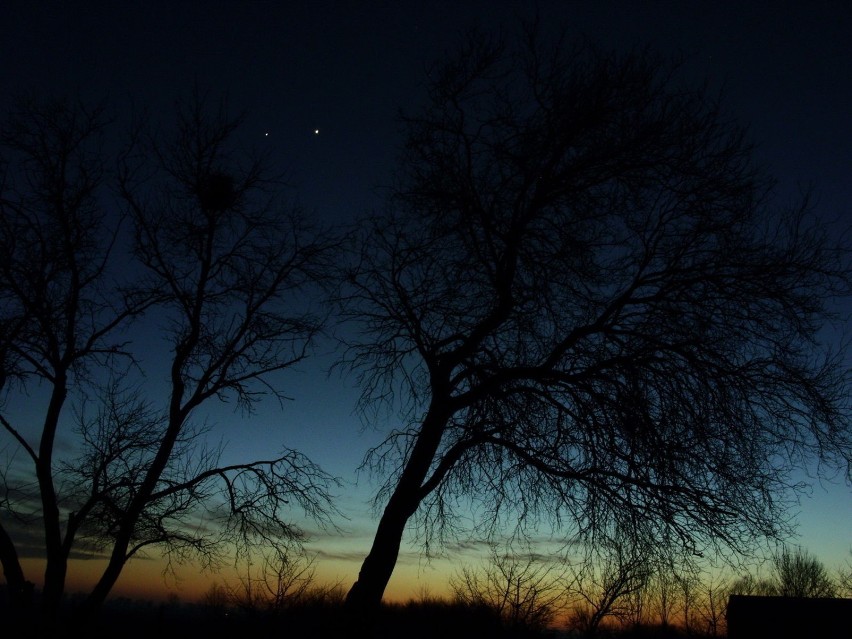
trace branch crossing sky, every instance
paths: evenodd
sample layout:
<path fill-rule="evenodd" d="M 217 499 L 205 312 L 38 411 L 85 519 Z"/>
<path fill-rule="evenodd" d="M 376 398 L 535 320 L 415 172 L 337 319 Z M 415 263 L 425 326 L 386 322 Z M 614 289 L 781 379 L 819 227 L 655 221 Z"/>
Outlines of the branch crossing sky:
<path fill-rule="evenodd" d="M 268 151 L 307 213 L 330 223 L 344 223 L 381 204 L 381 186 L 387 184 L 399 138 L 398 109 L 415 109 L 421 97 L 428 63 L 456 46 L 461 30 L 473 26 L 511 30 L 537 11 L 542 25 L 564 25 L 569 33 L 586 36 L 614 49 L 647 44 L 665 55 L 682 56 L 689 72 L 723 94 L 723 101 L 734 118 L 749 126 L 759 162 L 778 178 L 778 196 L 791 200 L 813 187 L 814 205 L 827 224 L 852 222 L 852 6 L 845 1 L 677 2 L 434 0 L 277 2 L 272 0 L 228 1 L 67 2 L 10 0 L 4 4 L 0 28 L 0 110 L 5 111 L 15 95 L 78 95 L 86 100 L 108 100 L 119 121 L 133 109 L 147 109 L 152 116 L 166 120 L 175 98 L 185 97 L 194 84 L 216 96 L 225 91 L 234 114 L 245 110 L 244 142 Z M 281 443 L 300 449 L 347 483 L 340 506 L 351 518 L 343 535 L 318 533 L 315 544 L 324 574 L 350 585 L 369 546 L 375 523 L 367 502 L 374 485 L 355 471 L 363 454 L 388 424 L 364 431 L 353 411 L 357 392 L 352 383 L 326 377 L 307 367 L 286 377 L 294 401 L 281 412 L 273 401 L 246 423 L 226 410 L 214 415 L 234 457 L 261 456 Z M 838 483 L 814 486 L 812 498 L 802 503 L 800 542 L 832 568 L 847 560 L 852 542 L 852 491 Z M 405 598 L 417 592 L 416 577 L 437 584 L 446 579 L 447 568 L 466 551 L 451 548 L 451 561 L 424 566 L 414 549 L 406 549 L 390 590 Z M 120 582 L 126 589 L 133 578 L 156 590 L 159 572 L 147 564 Z M 188 594 L 194 578 L 185 576 Z"/>

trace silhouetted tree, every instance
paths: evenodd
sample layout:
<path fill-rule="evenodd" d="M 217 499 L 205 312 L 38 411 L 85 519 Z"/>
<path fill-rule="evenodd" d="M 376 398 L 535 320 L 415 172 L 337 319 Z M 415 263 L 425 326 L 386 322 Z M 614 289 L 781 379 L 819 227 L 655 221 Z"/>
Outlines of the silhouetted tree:
<path fill-rule="evenodd" d="M 106 177 L 106 158 L 98 151 L 106 122 L 103 110 L 63 101 L 39 101 L 22 100 L 3 123 L 0 138 L 3 171 L 0 201 L 0 286 L 3 304 L 0 355 L 4 388 L 1 423 L 13 446 L 30 465 L 27 483 L 35 482 L 36 493 L 21 492 L 13 469 L 8 470 L 5 494 L 0 506 L 0 552 L 13 610 L 27 605 L 26 596 L 31 589 L 24 578 L 12 532 L 16 518 L 34 525 L 33 511 L 41 518 L 46 561 L 42 598 L 45 609 L 56 609 L 63 591 L 68 557 L 85 513 L 62 511 L 56 452 L 60 420 L 70 391 L 87 381 L 97 368 L 110 369 L 128 355 L 117 331 L 142 310 L 151 302 L 141 296 L 113 287 L 107 272 L 112 263 L 116 226 L 108 223 L 107 213 L 99 201 Z M 7 415 L 11 393 L 25 398 L 30 385 L 43 384 L 43 416 L 25 412 L 18 423 Z"/>
<path fill-rule="evenodd" d="M 842 567 L 838 569 L 837 581 L 839 593 L 842 596 L 852 598 L 852 560 L 847 560 L 846 564 Z M 850 550 L 850 554 L 852 555 L 852 550 Z"/>
<path fill-rule="evenodd" d="M 777 584 L 770 579 L 760 578 L 750 574 L 746 574 L 735 579 L 728 587 L 728 596 L 735 595 L 773 596 L 777 594 Z"/>
<path fill-rule="evenodd" d="M 571 568 L 573 578 L 569 592 L 575 602 L 571 620 L 572 625 L 588 637 L 596 636 L 605 620 L 611 617 L 623 624 L 638 623 L 641 619 L 645 591 L 653 574 L 654 553 L 653 549 L 622 533 L 616 534 L 609 539 L 600 539 L 589 551 L 589 555 L 585 560 Z"/>
<path fill-rule="evenodd" d="M 692 624 L 693 628 L 705 635 L 711 637 L 724 636 L 726 631 L 726 615 L 728 599 L 731 592 L 731 586 L 725 577 L 710 575 L 700 584 L 700 595 L 696 598 L 695 613 L 695 620 Z"/>
<path fill-rule="evenodd" d="M 750 574 L 746 574 L 733 581 L 729 588 L 729 595 L 745 595 L 795 597 L 832 597 L 836 595 L 838 586 L 820 560 L 802 548 L 791 549 L 785 546 L 773 555 L 771 561 L 771 576 L 767 578 L 759 578 Z"/>
<path fill-rule="evenodd" d="M 692 634 L 695 624 L 695 612 L 700 591 L 701 584 L 699 571 L 691 569 L 679 570 L 675 578 L 678 595 L 678 602 L 681 614 L 680 616 L 684 632 L 688 634 Z"/>
<path fill-rule="evenodd" d="M 545 563 L 549 558 L 537 558 L 531 554 L 516 554 L 510 550 L 501 554 L 496 546 L 492 546 L 489 560 L 484 566 L 476 568 L 468 566 L 463 567 L 450 579 L 450 587 L 456 601 L 470 608 L 485 607 L 495 611 L 506 624 L 517 632 L 539 631 L 547 628 L 561 608 L 564 588 L 554 565 Z"/>
<path fill-rule="evenodd" d="M 417 115 L 403 117 L 408 132 L 387 213 L 367 222 L 344 302 L 344 316 L 360 325 L 343 360 L 362 380 L 364 406 L 385 400 L 401 411 L 401 423 L 364 463 L 387 478 L 376 499 L 383 508 L 374 541 L 347 599 L 352 606 L 376 606 L 393 571 L 403 534 L 412 519 L 425 539 L 451 527 L 456 498 L 480 507 L 475 519 L 485 533 L 507 520 L 525 528 L 545 520 L 580 540 L 621 521 L 642 520 L 664 541 L 691 551 L 707 543 L 744 550 L 755 537 L 784 535 L 788 470 L 813 453 L 836 465 L 851 461 L 847 386 L 837 360 L 820 357 L 814 345 L 835 295 L 848 292 L 847 252 L 831 247 L 804 205 L 788 213 L 774 207 L 769 182 L 751 163 L 751 150 L 743 134 L 705 93 L 678 85 L 675 72 L 647 53 L 607 54 L 587 45 L 543 47 L 533 34 L 515 51 L 487 38 L 473 37 L 458 55 L 431 69 L 427 106 Z"/>
<path fill-rule="evenodd" d="M 206 614 L 210 617 L 219 618 L 226 615 L 232 602 L 231 598 L 231 594 L 227 586 L 214 581 L 202 596 L 201 601 L 205 609 Z"/>
<path fill-rule="evenodd" d="M 801 547 L 790 551 L 786 546 L 773 556 L 772 566 L 775 594 L 786 597 L 832 597 L 836 595 L 837 586 L 820 560 Z"/>
<path fill-rule="evenodd" d="M 325 277 L 330 240 L 318 240 L 300 223 L 297 211 L 284 211 L 274 202 L 262 160 L 244 160 L 230 149 L 238 122 L 227 118 L 223 107 L 211 113 L 198 96 L 178 111 L 178 126 L 173 139 L 136 132 L 133 143 L 108 174 L 106 154 L 94 144 L 104 127 L 101 113 L 63 103 L 28 104 L 2 128 L 6 173 L 3 185 L 0 289 L 4 300 L 3 323 L 12 327 L 2 339 L 4 378 L 12 387 L 17 413 L 2 412 L 2 425 L 32 467 L 14 461 L 6 476 L 15 475 L 0 503 L 0 554 L 11 593 L 26 592 L 14 540 L 14 518 L 42 519 L 47 560 L 42 597 L 46 618 L 55 616 L 64 589 L 68 557 L 76 550 L 105 552 L 108 564 L 90 595 L 75 608 L 82 620 L 99 608 L 129 559 L 155 546 L 171 561 L 197 557 L 204 563 L 214 563 L 223 551 L 247 551 L 253 543 L 286 545 L 301 540 L 301 529 L 288 522 L 288 513 L 296 506 L 318 521 L 329 521 L 332 478 L 297 451 L 287 449 L 260 461 L 222 464 L 220 448 L 210 448 L 192 418 L 203 404 L 231 401 L 248 413 L 265 394 L 285 398 L 273 375 L 305 359 L 325 319 L 312 310 L 308 293 Z M 147 372 L 157 363 L 151 337 L 164 338 L 168 387 L 162 404 L 133 376 L 142 361 L 135 356 L 145 348 Z M 58 434 L 69 396 L 77 399 L 77 441 L 66 455 L 57 455 Z M 142 344 L 131 344 L 128 321 L 153 307 L 160 323 Z M 107 177 L 115 177 L 134 232 L 125 232 L 102 187 Z M 37 405 L 25 383 L 32 379 L 47 391 L 42 426 L 14 421 L 31 418 Z M 129 241 L 126 263 L 117 267 L 113 255 Z M 37 495 L 22 492 L 32 477 L 37 483 Z M 21 412 L 20 402 L 30 402 L 29 411 Z"/>
<path fill-rule="evenodd" d="M 230 604 L 240 610 L 253 613 L 259 612 L 280 613 L 289 608 L 305 603 L 307 598 L 315 596 L 320 589 L 316 582 L 315 559 L 302 551 L 297 553 L 277 550 L 260 553 L 244 562 L 245 573 L 239 579 L 237 584 L 225 586 Z"/>
<path fill-rule="evenodd" d="M 679 574 L 673 563 L 657 565 L 648 590 L 649 596 L 653 610 L 656 614 L 656 620 L 664 627 L 669 626 L 674 620 L 677 607 L 679 603 L 678 596 L 680 592 Z"/>

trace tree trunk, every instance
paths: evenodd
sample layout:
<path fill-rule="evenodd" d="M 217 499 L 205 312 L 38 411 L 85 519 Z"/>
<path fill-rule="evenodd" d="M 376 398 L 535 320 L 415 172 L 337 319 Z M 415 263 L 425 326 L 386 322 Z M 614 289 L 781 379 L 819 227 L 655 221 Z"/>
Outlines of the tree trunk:
<path fill-rule="evenodd" d="M 77 630 L 84 628 L 94 619 L 119 577 L 126 563 L 126 553 L 128 544 L 123 540 L 117 540 L 113 547 L 110 559 L 101 577 L 87 597 L 80 603 L 74 611 L 71 622 L 73 627 Z"/>
<path fill-rule="evenodd" d="M 59 418 L 67 395 L 67 378 L 64 370 L 57 370 L 41 437 L 38 457 L 35 463 L 41 501 L 45 544 L 46 560 L 41 605 L 44 616 L 49 619 L 55 619 L 64 593 L 67 570 L 68 553 L 63 545 L 58 499 L 53 480 L 53 470 L 52 461 Z"/>
<path fill-rule="evenodd" d="M 350 608 L 373 609 L 378 607 L 396 564 L 402 537 L 407 522 L 419 503 L 415 496 L 401 494 L 398 488 L 384 510 L 371 549 L 364 561 L 357 580 L 347 594 L 346 603 Z"/>
<path fill-rule="evenodd" d="M 422 487 L 437 452 L 448 418 L 448 412 L 433 401 L 421 426 L 417 441 L 406 463 L 399 481 L 381 517 L 371 549 L 363 563 L 358 578 L 347 594 L 346 603 L 347 607 L 366 611 L 378 609 L 397 560 L 402 538 L 407 522 L 416 511 L 425 495 Z"/>
<path fill-rule="evenodd" d="M 6 582 L 8 602 L 13 617 L 19 614 L 23 615 L 28 610 L 32 603 L 34 584 L 26 580 L 13 542 L 4 527 L 0 524 L 0 557 Z"/>
<path fill-rule="evenodd" d="M 190 409 L 181 405 L 184 388 L 183 382 L 179 376 L 181 365 L 185 358 L 179 355 L 173 364 L 172 372 L 173 388 L 170 403 L 169 426 L 153 460 L 134 498 L 123 515 L 117 536 L 114 541 L 109 561 L 100 578 L 90 593 L 74 613 L 73 624 L 78 628 L 82 628 L 93 619 L 105 601 L 122 572 L 128 560 L 127 550 L 130 546 L 134 529 L 170 458 L 176 441 Z"/>

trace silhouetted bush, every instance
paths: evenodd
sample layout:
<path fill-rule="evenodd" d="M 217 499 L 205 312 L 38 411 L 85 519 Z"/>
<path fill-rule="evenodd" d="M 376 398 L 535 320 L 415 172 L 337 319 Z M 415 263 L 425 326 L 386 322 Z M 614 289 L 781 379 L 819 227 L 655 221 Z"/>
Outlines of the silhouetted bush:
<path fill-rule="evenodd" d="M 284 637 L 307 637 L 319 639 L 357 638 L 382 639 L 506 639 L 520 638 L 531 639 L 548 636 L 546 632 L 512 630 L 496 612 L 486 606 L 470 606 L 437 599 L 399 604 L 384 604 L 372 619 L 355 618 L 355 613 L 345 608 L 342 599 L 332 596 L 316 597 L 282 611 L 270 612 L 256 610 L 249 612 L 232 609 L 212 609 L 202 604 L 141 602 L 119 599 L 109 601 L 95 623 L 85 631 L 86 639 L 164 639 L 194 637 L 201 639 L 280 639 Z"/>
<path fill-rule="evenodd" d="M 413 602 L 402 605 L 387 605 L 382 608 L 379 621 L 374 629 L 375 639 L 389 639 L 403 636 L 409 639 L 424 639 L 438 637 L 442 639 L 461 638 L 496 638 L 512 636 L 495 611 L 485 606 L 467 606 L 455 603 L 435 601 Z"/>

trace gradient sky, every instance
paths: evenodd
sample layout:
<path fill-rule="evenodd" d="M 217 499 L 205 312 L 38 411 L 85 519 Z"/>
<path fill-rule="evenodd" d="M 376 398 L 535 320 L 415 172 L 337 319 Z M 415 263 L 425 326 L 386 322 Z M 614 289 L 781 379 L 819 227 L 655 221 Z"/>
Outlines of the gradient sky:
<path fill-rule="evenodd" d="M 0 107 L 5 112 L 10 97 L 21 93 L 81 95 L 84 99 L 106 99 L 121 113 L 142 105 L 159 117 L 195 83 L 216 93 L 227 92 L 233 111 L 247 110 L 243 141 L 269 150 L 277 167 L 284 170 L 295 195 L 311 215 L 332 223 L 346 221 L 380 204 L 379 186 L 387 182 L 398 140 L 397 109 L 417 107 L 428 62 L 455 47 L 460 30 L 470 26 L 511 28 L 537 10 L 544 24 L 558 24 L 616 49 L 647 44 L 663 54 L 683 56 L 688 72 L 722 93 L 730 114 L 750 129 L 759 162 L 778 178 L 780 197 L 794 199 L 809 186 L 815 187 L 817 211 L 827 219 L 852 222 L 852 6 L 849 2 L 572 2 L 424 1 L 186 2 L 90 2 L 5 0 L 0 18 Z M 369 546 L 375 523 L 368 503 L 374 484 L 356 472 L 363 454 L 393 424 L 379 423 L 365 431 L 353 410 L 357 392 L 352 383 L 321 373 L 329 358 L 320 357 L 281 378 L 293 400 L 283 412 L 271 401 L 247 422 L 226 409 L 210 412 L 235 459 L 262 457 L 282 444 L 299 449 L 345 482 L 338 504 L 350 519 L 341 523 L 345 533 L 316 532 L 311 548 L 318 553 L 319 574 L 350 585 Z M 834 569 L 848 559 L 852 540 L 852 493 L 846 484 L 814 485 L 813 496 L 801 503 L 799 542 Z M 388 592 L 392 598 L 417 594 L 423 582 L 439 592 L 452 566 L 473 556 L 470 547 L 450 549 L 449 558 L 425 565 L 414 548 L 405 549 Z M 155 596 L 164 590 L 158 561 L 136 562 L 129 567 L 116 590 Z M 167 586 L 189 600 L 203 585 L 192 568 L 179 572 L 184 582 Z"/>

